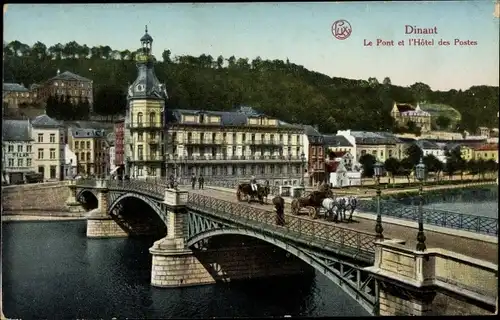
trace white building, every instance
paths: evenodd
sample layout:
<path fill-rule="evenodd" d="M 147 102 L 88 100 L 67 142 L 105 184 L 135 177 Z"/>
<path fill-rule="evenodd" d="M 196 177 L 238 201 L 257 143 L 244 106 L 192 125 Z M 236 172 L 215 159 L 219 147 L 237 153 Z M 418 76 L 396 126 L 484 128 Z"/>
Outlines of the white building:
<path fill-rule="evenodd" d="M 430 155 L 434 155 L 437 159 L 443 163 L 446 163 L 445 147 L 437 145 L 436 143 L 425 140 L 418 140 L 416 141 L 415 140 L 415 145 L 416 145 L 422 150 L 423 156 Z"/>
<path fill-rule="evenodd" d="M 115 163 L 115 146 L 111 146 L 108 148 L 109 170 L 110 172 L 114 171 L 117 167 Z"/>
<path fill-rule="evenodd" d="M 340 156 L 328 161 L 327 166 L 327 170 L 329 173 L 329 181 L 332 187 L 337 187 L 356 186 L 361 185 L 361 181 L 362 169 L 360 164 L 356 162 L 353 156 L 349 152 L 345 152 Z"/>
<path fill-rule="evenodd" d="M 73 152 L 68 144 L 65 144 L 64 151 L 65 160 L 64 163 L 64 171 L 63 175 L 64 179 L 70 179 L 77 175 L 78 162 L 78 158 L 76 154 Z"/>
<path fill-rule="evenodd" d="M 343 136 L 349 143 L 350 144 L 349 149 L 350 153 L 355 156 L 357 155 L 356 140 L 356 138 L 351 134 L 351 130 L 350 129 L 348 130 L 338 130 L 337 132 L 337 136 Z"/>
<path fill-rule="evenodd" d="M 31 132 L 31 125 L 29 120 L 2 120 L 2 127 L 2 181 L 11 184 L 22 182 L 24 182 L 28 173 L 33 171 L 33 154 Z"/>
<path fill-rule="evenodd" d="M 35 118 L 32 123 L 32 133 L 34 157 L 33 164 L 35 171 L 43 175 L 43 179 L 46 181 L 53 181 L 62 180 L 64 176 L 65 152 L 65 128 L 57 121 L 44 114 Z"/>

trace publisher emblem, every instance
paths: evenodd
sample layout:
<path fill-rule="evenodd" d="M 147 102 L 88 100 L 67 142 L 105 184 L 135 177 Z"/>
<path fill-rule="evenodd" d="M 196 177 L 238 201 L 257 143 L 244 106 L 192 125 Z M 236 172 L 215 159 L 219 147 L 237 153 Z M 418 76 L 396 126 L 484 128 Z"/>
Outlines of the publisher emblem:
<path fill-rule="evenodd" d="M 332 33 L 335 38 L 339 40 L 343 40 L 348 39 L 352 32 L 352 28 L 350 24 L 347 20 L 342 19 L 334 22 L 332 26 Z"/>

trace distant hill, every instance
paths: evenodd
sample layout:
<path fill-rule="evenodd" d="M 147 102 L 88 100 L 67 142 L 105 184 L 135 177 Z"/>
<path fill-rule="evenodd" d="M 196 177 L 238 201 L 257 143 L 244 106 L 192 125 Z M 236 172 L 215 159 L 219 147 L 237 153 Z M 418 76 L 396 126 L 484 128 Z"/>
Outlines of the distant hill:
<path fill-rule="evenodd" d="M 170 50 L 164 50 L 161 61 L 156 62 L 155 70 L 160 81 L 165 82 L 169 95 L 168 108 L 216 110 L 229 110 L 239 105 L 250 105 L 259 111 L 292 123 L 316 124 L 323 133 L 333 133 L 340 129 L 376 131 L 392 130 L 394 125 L 390 113 L 394 101 L 412 103 L 429 100 L 431 113 L 445 113 L 453 116 L 460 124 L 459 128 L 473 132 L 480 126 L 497 127 L 498 121 L 499 87 L 475 86 L 466 90 L 432 91 L 428 85 L 419 82 L 407 87 L 393 85 L 388 77 L 381 79 L 371 78 L 364 80 L 333 77 L 310 70 L 287 60 L 266 60 L 259 58 L 214 57 L 204 54 L 197 57 L 187 55 L 171 57 Z M 29 84 L 42 82 L 56 75 L 56 70 L 69 71 L 94 80 L 95 95 L 103 86 L 112 86 L 124 90 L 137 76 L 134 56 L 136 51 L 116 51 L 106 45 L 92 48 L 73 42 L 48 47 L 38 41 L 33 47 L 15 41 L 4 45 L 4 81 Z"/>
<path fill-rule="evenodd" d="M 438 104 L 426 103 L 424 104 L 420 104 L 421 109 L 430 113 L 432 117 L 433 121 L 434 121 L 441 115 L 446 117 L 452 120 L 450 126 L 454 128 L 458 124 L 461 122 L 462 118 L 461 113 L 450 105 L 442 104 Z"/>

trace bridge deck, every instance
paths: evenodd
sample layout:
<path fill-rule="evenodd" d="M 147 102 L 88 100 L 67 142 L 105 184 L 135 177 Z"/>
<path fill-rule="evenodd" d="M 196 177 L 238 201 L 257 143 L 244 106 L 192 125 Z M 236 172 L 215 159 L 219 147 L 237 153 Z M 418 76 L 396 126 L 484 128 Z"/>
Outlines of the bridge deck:
<path fill-rule="evenodd" d="M 498 244 L 483 241 L 476 239 L 465 238 L 433 231 L 425 231 L 426 238 L 426 244 L 428 248 L 440 248 L 468 256 L 498 264 Z M 416 244 L 417 229 L 412 227 L 388 223 L 383 221 L 384 236 L 390 238 L 405 240 L 408 247 L 415 248 Z M 235 192 L 229 189 L 226 191 L 210 189 L 200 190 L 193 190 L 189 189 L 189 192 L 201 194 L 219 199 L 267 210 L 274 211 L 274 207 L 270 204 L 261 205 L 257 203 L 238 202 L 236 198 Z M 336 227 L 371 233 L 374 233 L 375 225 L 373 220 L 357 217 L 354 213 L 354 222 L 349 224 L 343 223 L 336 223 L 319 219 L 315 220 L 328 224 L 335 224 Z M 286 205 L 285 213 L 291 214 L 289 204 Z M 309 218 L 304 210 L 302 217 Z"/>

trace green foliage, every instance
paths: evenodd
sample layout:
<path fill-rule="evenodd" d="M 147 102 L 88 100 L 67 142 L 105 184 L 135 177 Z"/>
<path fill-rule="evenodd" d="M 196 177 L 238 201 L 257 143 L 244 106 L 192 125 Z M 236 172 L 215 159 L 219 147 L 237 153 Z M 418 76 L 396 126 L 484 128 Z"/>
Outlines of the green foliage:
<path fill-rule="evenodd" d="M 374 173 L 374 166 L 376 162 L 376 158 L 372 155 L 367 153 L 367 154 L 362 155 L 359 160 L 359 162 L 362 166 L 363 170 L 363 176 L 366 177 L 372 177 Z"/>
<path fill-rule="evenodd" d="M 390 173 L 393 177 L 397 175 L 399 173 L 400 169 L 400 163 L 398 159 L 391 157 L 385 160 L 384 166 L 385 170 Z"/>
<path fill-rule="evenodd" d="M 433 103 L 450 105 L 463 115 L 458 128 L 474 132 L 478 126 L 496 127 L 499 95 L 498 87 L 478 86 L 462 91 L 451 90 L 446 92 L 432 91 L 427 84 L 417 83 L 409 87 L 394 86 L 387 76 L 381 84 L 375 77 L 364 81 L 325 76 L 288 61 L 239 58 L 233 56 L 226 58 L 220 56 L 216 58 L 205 54 L 196 57 L 187 55 L 171 57 L 170 50 L 164 49 L 161 61 L 156 63 L 156 73 L 159 79 L 166 82 L 170 98 L 168 102 L 169 107 L 212 110 L 228 110 L 239 104 L 251 105 L 260 111 L 288 122 L 301 122 L 305 124 L 317 124 L 324 133 L 332 133 L 341 128 L 372 131 L 393 130 L 393 119 L 389 116 L 394 101 L 414 103 L 428 101 Z M 135 80 L 137 73 L 134 60 L 138 50 L 114 50 L 107 45 L 89 48 L 74 41 L 48 46 L 39 41 L 31 47 L 18 41 L 13 41 L 4 46 L 4 80 L 29 84 L 42 82 L 55 76 L 56 70 L 70 71 L 93 80 L 96 93 L 100 87 L 108 86 L 125 89 L 127 84 Z"/>
<path fill-rule="evenodd" d="M 86 98 L 82 102 L 81 100 L 76 104 L 72 104 L 69 99 L 69 97 L 62 96 L 58 98 L 59 97 L 53 96 L 49 96 L 47 101 L 46 112 L 48 116 L 54 118 L 58 120 L 87 120 L 89 116 L 90 110 L 90 105 L 88 99 Z"/>
<path fill-rule="evenodd" d="M 423 153 L 421 149 L 415 144 L 411 144 L 411 145 L 407 147 L 405 151 L 405 155 L 407 156 L 412 168 L 413 168 L 419 163 L 421 158 L 423 157 Z"/>
<path fill-rule="evenodd" d="M 439 115 L 436 120 L 436 123 L 439 128 L 443 130 L 448 128 L 449 127 L 451 123 L 451 119 L 443 115 Z"/>
<path fill-rule="evenodd" d="M 123 88 L 115 86 L 110 85 L 106 85 L 100 87 L 96 90 L 94 103 L 93 108 L 94 112 L 100 115 L 106 115 L 125 114 L 125 110 L 127 103 L 126 97 L 126 93 Z"/>

